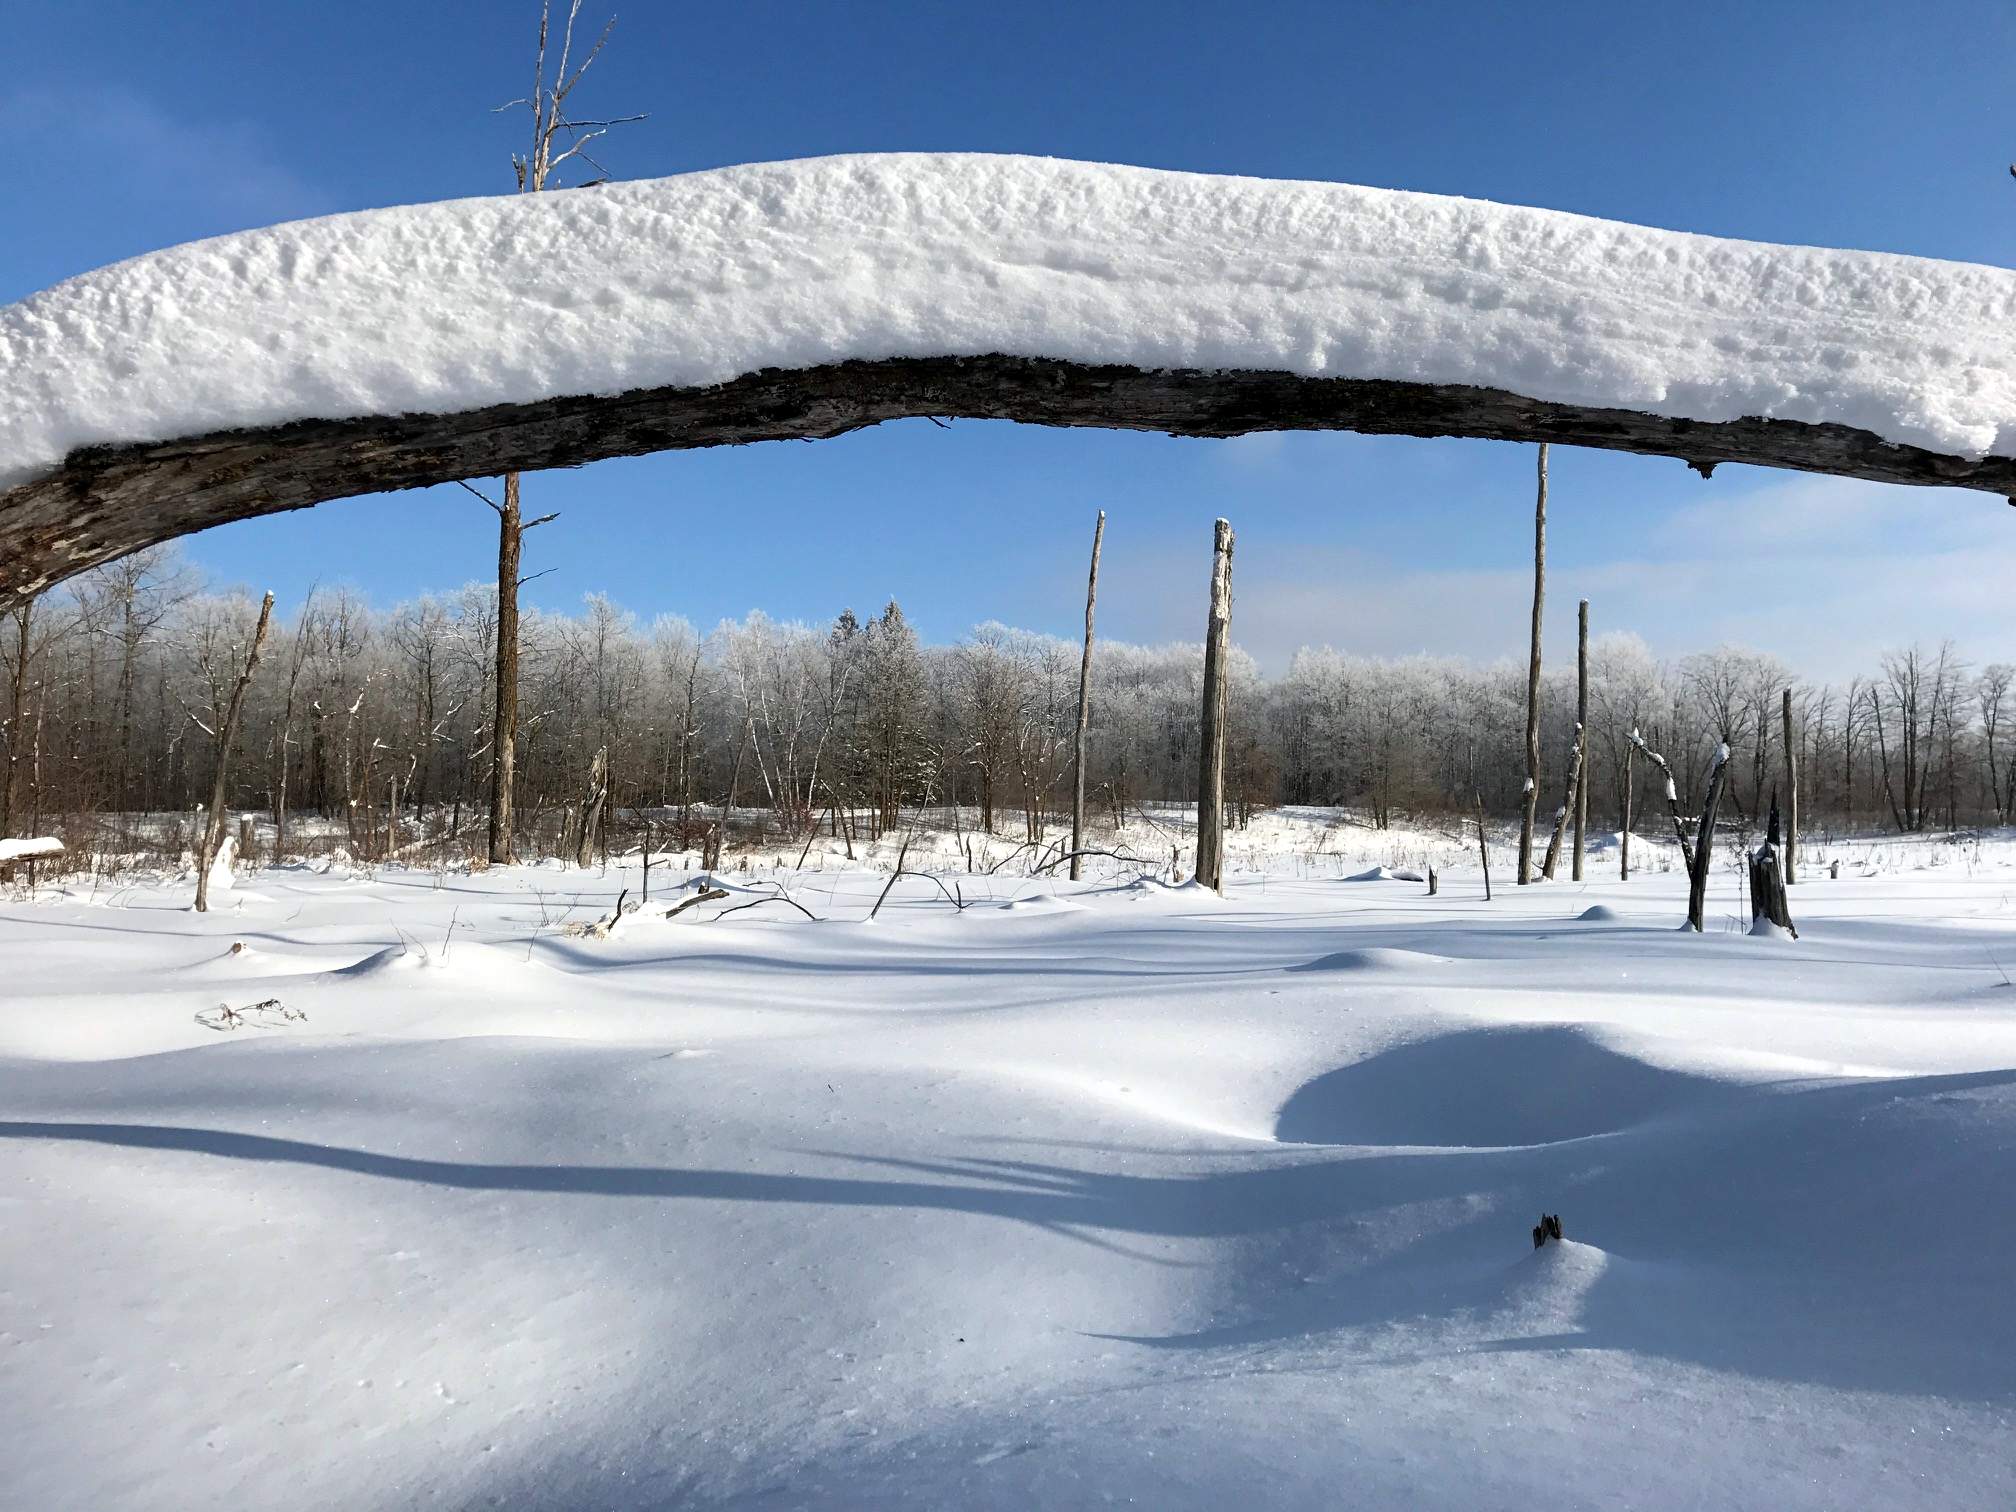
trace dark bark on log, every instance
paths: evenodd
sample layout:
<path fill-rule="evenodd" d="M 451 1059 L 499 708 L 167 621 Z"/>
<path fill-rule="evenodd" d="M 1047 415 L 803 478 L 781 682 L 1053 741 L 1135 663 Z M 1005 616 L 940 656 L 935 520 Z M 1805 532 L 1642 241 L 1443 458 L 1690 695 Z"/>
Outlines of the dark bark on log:
<path fill-rule="evenodd" d="M 991 418 L 1217 437 L 1280 429 L 1343 429 L 1369 433 L 1553 442 L 1680 458 L 1695 464 L 1746 463 L 1907 484 L 1958 486 L 2016 497 L 2016 457 L 1965 458 L 1890 443 L 1850 426 L 1752 418 L 1716 423 L 1669 419 L 1626 410 L 1540 402 L 1496 389 L 1239 371 L 1151 370 L 1000 356 L 856 361 L 794 371 L 766 370 L 721 385 L 554 398 L 458 413 L 319 420 L 75 451 L 53 473 L 0 493 L 0 611 L 92 565 L 214 525 L 357 495 L 558 467 L 661 450 L 834 436 L 889 420 L 921 416 Z"/>

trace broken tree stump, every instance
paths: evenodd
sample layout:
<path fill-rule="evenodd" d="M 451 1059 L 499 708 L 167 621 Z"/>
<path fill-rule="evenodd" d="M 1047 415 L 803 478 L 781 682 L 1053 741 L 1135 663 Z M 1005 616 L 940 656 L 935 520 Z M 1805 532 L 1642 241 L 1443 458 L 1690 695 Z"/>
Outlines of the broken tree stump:
<path fill-rule="evenodd" d="M 1533 1243 L 1536 1250 L 1550 1241 L 1560 1241 L 1564 1237 L 1560 1218 L 1558 1214 L 1543 1214 L 1540 1221 L 1532 1230 Z"/>
<path fill-rule="evenodd" d="M 1781 843 L 1781 822 L 1777 796 L 1774 792 L 1765 842 L 1749 856 L 1748 875 L 1753 917 L 1752 929 L 1755 933 L 1765 921 L 1784 930 L 1796 939 L 1797 932 L 1790 918 L 1786 887 L 1787 881 Z"/>

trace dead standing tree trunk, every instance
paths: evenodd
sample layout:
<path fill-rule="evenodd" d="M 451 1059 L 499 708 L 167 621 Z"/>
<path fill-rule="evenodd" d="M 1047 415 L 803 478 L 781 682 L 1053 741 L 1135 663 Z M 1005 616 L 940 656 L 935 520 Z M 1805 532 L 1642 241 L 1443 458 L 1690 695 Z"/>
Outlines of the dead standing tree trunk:
<path fill-rule="evenodd" d="M 1628 882 L 1630 878 L 1630 843 L 1633 820 L 1633 781 L 1636 752 L 1635 747 L 1627 745 L 1624 754 L 1624 773 L 1622 822 L 1620 832 L 1620 881 Z"/>
<path fill-rule="evenodd" d="M 1534 586 L 1532 604 L 1527 688 L 1526 771 L 1518 861 L 1517 883 L 1524 885 L 1533 880 L 1533 846 L 1540 777 L 1540 705 L 1545 557 L 1545 527 L 1548 486 L 1549 446 L 1543 442 L 1538 451 L 1535 521 Z"/>
<path fill-rule="evenodd" d="M 488 845 L 491 864 L 510 864 L 512 852 L 519 658 L 518 591 L 524 581 L 519 572 L 524 532 L 557 517 L 550 513 L 528 522 L 521 521 L 519 473 L 505 473 L 502 505 L 483 498 L 499 516 L 497 648 L 495 670 L 496 688 Z M 497 108 L 505 110 L 525 105 L 534 111 L 534 131 L 530 153 L 512 158 L 519 193 L 546 191 L 553 174 L 570 159 L 579 157 L 605 179 L 606 175 L 585 149 L 614 125 L 644 119 L 640 116 L 578 121 L 568 115 L 565 102 L 606 43 L 615 22 L 613 16 L 579 66 L 570 70 L 572 35 L 582 0 L 571 0 L 563 28 L 557 68 L 550 86 L 545 73 L 551 21 L 549 0 L 541 6 L 533 94 Z"/>
<path fill-rule="evenodd" d="M 1705 931 L 1705 897 L 1712 854 L 1713 836 L 1729 763 L 1729 748 L 1726 743 L 1719 747 L 1712 768 L 1702 814 L 1695 833 L 1689 865 L 1689 895 L 1688 924 L 1696 933 Z"/>
<path fill-rule="evenodd" d="M 1578 800 L 1583 788 L 1581 780 L 1584 765 L 1586 732 L 1578 728 L 1570 762 L 1563 802 L 1556 814 L 1541 872 L 1543 878 L 1550 881 L 1554 879 L 1564 836 L 1571 813 L 1578 812 Z"/>
<path fill-rule="evenodd" d="M 519 620 L 518 591 L 527 580 L 519 572 L 524 532 L 557 518 L 554 512 L 525 522 L 521 516 L 519 475 L 506 474 L 501 504 L 464 481 L 461 486 L 492 508 L 499 518 L 495 676 L 488 853 L 491 864 L 510 864 L 513 859 L 515 759 L 518 720 Z"/>
<path fill-rule="evenodd" d="M 1491 901 L 1492 893 L 1491 888 L 1488 843 L 1484 805 L 1480 793 L 1475 802 L 1479 849 L 1483 875 L 1485 901 Z"/>
<path fill-rule="evenodd" d="M 275 596 L 270 591 L 265 593 L 247 657 L 235 682 L 215 732 L 217 758 L 210 805 L 197 857 L 195 911 L 206 912 L 210 869 L 223 836 L 225 803 L 228 791 L 230 749 L 241 717 L 245 693 L 258 666 L 270 625 Z"/>
<path fill-rule="evenodd" d="M 1749 861 L 1749 883 L 1752 902 L 1752 931 L 1757 932 L 1760 922 L 1765 921 L 1785 930 L 1797 939 L 1797 932 L 1790 917 L 1786 889 L 1789 867 L 1782 862 L 1780 848 L 1780 811 L 1774 794 L 1765 843 L 1751 854 Z"/>
<path fill-rule="evenodd" d="M 1069 880 L 1080 880 L 1082 839 L 1085 797 L 1085 751 L 1089 713 L 1089 683 L 1093 652 L 1097 579 L 1105 518 L 1104 510 L 1098 512 L 1090 564 L 1074 743 L 1073 771 L 1074 776 Z"/>
<path fill-rule="evenodd" d="M 1686 869 L 1691 873 L 1693 866 L 1693 850 L 1683 821 L 1679 812 L 1676 780 L 1669 764 L 1662 755 L 1651 750 L 1639 732 L 1634 729 L 1629 738 L 1633 750 L 1656 766 L 1664 776 L 1665 795 L 1670 817 Z"/>
<path fill-rule="evenodd" d="M 1582 599 L 1578 607 L 1577 710 L 1578 744 L 1578 771 L 1573 828 L 1572 881 L 1584 881 L 1585 839 L 1588 805 L 1587 761 L 1589 600 Z"/>
<path fill-rule="evenodd" d="M 1791 689 L 1784 690 L 1782 699 L 1783 755 L 1787 807 L 1783 859 L 1783 882 L 1788 886 L 1797 884 L 1796 860 L 1799 814 L 1797 755 L 1794 733 Z M 1774 804 L 1773 819 L 1774 828 L 1776 823 L 1776 810 Z"/>
<path fill-rule="evenodd" d="M 592 762 L 588 790 L 580 809 L 578 834 L 576 838 L 576 863 L 584 868 L 592 863 L 596 842 L 601 830 L 604 809 L 609 791 L 609 764 L 607 746 L 598 749 Z"/>
<path fill-rule="evenodd" d="M 1197 881 L 1222 893 L 1223 806 L 1227 661 L 1234 535 L 1227 519 L 1215 521 L 1214 556 L 1204 662 L 1199 791 L 1197 810 Z"/>

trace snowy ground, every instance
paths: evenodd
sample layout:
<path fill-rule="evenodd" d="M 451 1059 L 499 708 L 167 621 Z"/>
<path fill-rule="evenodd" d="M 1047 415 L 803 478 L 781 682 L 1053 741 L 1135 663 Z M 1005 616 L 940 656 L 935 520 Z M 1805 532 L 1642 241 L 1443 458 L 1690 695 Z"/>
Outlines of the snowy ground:
<path fill-rule="evenodd" d="M 836 1506 L 2006 1507 L 2015 1504 L 2016 1247 L 2016 842 L 1847 848 L 1842 878 L 1798 887 L 1799 942 L 1747 938 L 1718 886 L 1707 937 L 1683 936 L 1677 873 L 1512 890 L 1485 905 L 1475 870 L 1446 870 L 1441 890 L 1291 867 L 1237 872 L 1227 899 L 1160 884 L 961 877 L 962 913 L 912 878 L 866 923 L 884 876 L 830 869 L 795 880 L 815 923 L 778 904 L 580 934 L 639 874 L 531 868 L 486 873 L 258 871 L 198 917 L 186 883 L 41 891 L 0 904 L 0 1422 L 0 1503 L 9 1508 Z M 195 1015 L 272 998 L 307 1016 L 214 1032 Z M 1563 1215 L 1569 1242 L 1534 1253 L 1527 1231 L 1543 1209 Z"/>

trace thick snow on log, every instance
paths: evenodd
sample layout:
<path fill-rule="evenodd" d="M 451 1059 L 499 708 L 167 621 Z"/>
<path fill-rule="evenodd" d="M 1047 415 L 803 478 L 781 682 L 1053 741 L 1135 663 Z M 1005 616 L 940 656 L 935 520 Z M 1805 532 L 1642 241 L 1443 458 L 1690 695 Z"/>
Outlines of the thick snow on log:
<path fill-rule="evenodd" d="M 329 217 L 182 246 L 85 275 L 0 311 L 0 488 L 49 472 L 76 446 L 164 440 L 294 420 L 460 411 L 560 396 L 716 384 L 766 368 L 798 369 L 857 359 L 999 354 L 1147 368 L 1230 369 L 1497 388 L 1533 399 L 1716 422 L 1754 416 L 1851 426 L 1897 443 L 1964 457 L 2016 453 L 2016 272 L 1907 257 L 1728 241 L 1469 200 L 1333 184 L 1232 178 L 1009 156 L 900 154 L 839 157 L 725 169 L 550 195 L 466 200 Z"/>
<path fill-rule="evenodd" d="M 54 837 L 32 837 L 28 838 L 0 838 L 0 863 L 11 863 L 19 861 L 50 857 L 62 854 L 65 848 L 61 840 Z"/>

